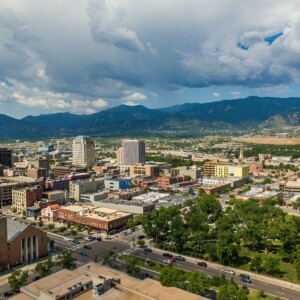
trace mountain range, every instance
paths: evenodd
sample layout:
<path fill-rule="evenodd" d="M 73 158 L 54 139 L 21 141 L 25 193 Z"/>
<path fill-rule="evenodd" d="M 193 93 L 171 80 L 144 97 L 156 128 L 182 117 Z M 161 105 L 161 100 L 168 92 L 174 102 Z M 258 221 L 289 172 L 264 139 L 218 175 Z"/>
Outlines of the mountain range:
<path fill-rule="evenodd" d="M 0 139 L 28 139 L 69 136 L 74 136 L 80 134 L 88 134 L 94 136 L 124 136 L 135 135 L 139 136 L 162 132 L 183 132 L 194 135 L 204 129 L 239 129 L 250 130 L 262 128 L 271 128 L 283 126 L 300 126 L 300 98 L 286 98 L 256 97 L 252 96 L 247 98 L 204 103 L 187 103 L 159 109 L 149 109 L 142 105 L 132 106 L 122 105 L 104 110 L 90 115 L 80 115 L 67 113 L 44 114 L 37 116 L 28 116 L 19 120 L 0 113 Z"/>

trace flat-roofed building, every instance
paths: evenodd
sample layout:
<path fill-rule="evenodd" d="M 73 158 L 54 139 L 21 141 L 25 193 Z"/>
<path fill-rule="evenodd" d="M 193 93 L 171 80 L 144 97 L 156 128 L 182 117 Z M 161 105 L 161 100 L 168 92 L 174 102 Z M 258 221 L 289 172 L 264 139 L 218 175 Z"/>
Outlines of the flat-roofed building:
<path fill-rule="evenodd" d="M 102 207 L 95 207 L 97 208 L 86 206 L 72 205 L 70 206 L 60 207 L 58 210 L 58 219 L 72 222 L 77 223 L 97 229 L 102 230 L 109 232 L 116 229 L 121 229 L 127 224 L 128 220 L 132 219 L 133 215 L 130 213 L 123 212 L 113 209 L 106 208 Z"/>
<path fill-rule="evenodd" d="M 123 273 L 101 265 L 94 262 L 90 262 L 73 270 L 62 270 L 39 280 L 35 281 L 28 285 L 21 288 L 21 293 L 11 298 L 13 300 L 65 300 L 69 299 L 84 300 L 100 299 L 103 300 L 121 299 L 128 300 L 164 300 L 171 296 L 173 300 L 196 300 L 207 299 L 175 287 L 164 287 L 158 281 L 148 278 L 141 280 L 134 278 Z"/>
<path fill-rule="evenodd" d="M 12 150 L 5 148 L 0 148 L 0 164 L 4 166 L 11 167 L 12 167 Z"/>
<path fill-rule="evenodd" d="M 94 141 L 91 137 L 85 136 L 79 136 L 72 140 L 74 141 L 73 142 L 72 146 L 73 164 L 76 166 L 84 166 L 82 167 L 89 166 L 93 166 L 95 162 L 95 145 Z"/>
<path fill-rule="evenodd" d="M 150 164 L 135 164 L 130 166 L 130 177 L 135 178 L 133 177 L 140 176 L 158 177 L 160 173 L 160 169 L 158 165 Z"/>
<path fill-rule="evenodd" d="M 145 144 L 143 141 L 137 140 L 123 140 L 122 144 L 123 152 L 123 163 L 126 165 L 130 165 L 142 163 L 142 164 L 145 163 Z"/>

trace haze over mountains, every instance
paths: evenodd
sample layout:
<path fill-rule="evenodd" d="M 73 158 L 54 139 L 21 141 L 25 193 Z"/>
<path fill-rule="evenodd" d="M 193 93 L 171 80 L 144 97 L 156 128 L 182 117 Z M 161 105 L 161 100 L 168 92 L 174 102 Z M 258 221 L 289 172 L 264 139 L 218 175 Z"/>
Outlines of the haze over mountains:
<path fill-rule="evenodd" d="M 130 106 L 122 105 L 101 111 L 97 113 L 89 115 L 79 115 L 68 113 L 64 113 L 48 114 L 36 116 L 28 116 L 20 120 L 9 117 L 5 115 L 0 115 L 0 139 L 14 139 L 71 136 L 82 134 L 109 136 L 125 136 L 130 134 L 141 135 L 146 135 L 154 131 L 167 131 L 165 130 L 192 132 L 198 132 L 202 129 L 212 128 L 219 129 L 229 128 L 236 129 L 252 129 L 266 127 L 274 127 L 286 125 L 293 126 L 300 125 L 300 98 L 272 98 L 249 97 L 244 99 L 226 100 L 216 102 L 204 103 L 188 103 L 160 109 L 149 109 L 141 105 L 135 106 Z"/>

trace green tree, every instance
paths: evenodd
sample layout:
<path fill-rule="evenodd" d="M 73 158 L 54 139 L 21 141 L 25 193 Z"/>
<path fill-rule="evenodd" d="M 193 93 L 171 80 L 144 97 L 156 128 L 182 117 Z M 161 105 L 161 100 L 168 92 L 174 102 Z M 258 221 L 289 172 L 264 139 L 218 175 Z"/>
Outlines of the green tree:
<path fill-rule="evenodd" d="M 66 251 L 62 251 L 58 256 L 57 264 L 61 266 L 62 268 L 67 269 L 74 269 L 76 266 L 76 260 L 72 255 L 72 251 L 70 250 L 64 250 Z"/>
<path fill-rule="evenodd" d="M 267 255 L 263 260 L 263 265 L 262 263 L 263 271 L 266 273 L 272 275 L 277 275 L 281 273 L 280 266 L 280 259 L 278 256 L 272 255 Z"/>
<path fill-rule="evenodd" d="M 217 299 L 220 300 L 232 300 L 236 299 L 236 298 L 238 291 L 239 290 L 237 285 L 233 284 L 224 284 L 226 285 L 221 285 L 219 289 L 219 293 L 217 295 Z M 247 299 L 246 297 L 245 299 Z"/>
<path fill-rule="evenodd" d="M 41 219 L 38 223 L 39 228 L 40 227 L 43 227 L 44 224 L 42 220 Z"/>
<path fill-rule="evenodd" d="M 188 285 L 187 290 L 192 293 L 199 295 L 205 295 L 209 287 L 208 281 L 206 276 L 203 273 L 193 272 L 189 274 L 188 279 L 189 284 Z"/>
<path fill-rule="evenodd" d="M 127 227 L 130 228 L 134 227 L 135 225 L 135 223 L 133 219 L 129 219 L 127 222 Z"/>
<path fill-rule="evenodd" d="M 140 268 L 137 266 L 138 260 L 136 257 L 127 257 L 125 261 L 125 269 L 128 274 L 132 276 L 137 276 L 140 271 Z"/>
<path fill-rule="evenodd" d="M 263 262 L 262 257 L 260 254 L 256 254 L 251 260 L 250 265 L 250 270 L 254 271 L 255 272 L 261 272 L 263 269 L 263 264 L 262 266 Z"/>
<path fill-rule="evenodd" d="M 200 210 L 207 214 L 208 215 L 213 215 L 216 217 L 218 216 L 222 209 L 222 207 L 219 201 L 212 195 L 202 194 L 198 199 L 198 203 Z"/>
<path fill-rule="evenodd" d="M 170 235 L 172 240 L 175 244 L 176 250 L 180 253 L 182 252 L 183 246 L 186 240 L 185 228 L 183 220 L 181 216 L 179 215 L 175 215 L 171 221 L 171 233 Z"/>
<path fill-rule="evenodd" d="M 52 260 L 50 256 L 46 262 L 41 262 L 36 265 L 35 270 L 39 275 L 42 278 L 47 276 L 51 274 L 52 274 L 52 268 L 54 265 L 53 261 Z"/>
<path fill-rule="evenodd" d="M 292 204 L 294 209 L 300 209 L 300 198 L 297 198 L 295 202 L 292 203 L 294 204 Z"/>
<path fill-rule="evenodd" d="M 70 229 L 71 225 L 71 224 L 68 220 L 66 223 L 66 228 L 69 229 Z"/>
<path fill-rule="evenodd" d="M 238 237 L 230 232 L 226 231 L 222 232 L 218 232 L 218 240 L 216 244 L 217 247 L 216 252 L 220 262 L 223 264 L 230 263 L 239 256 L 239 252 L 240 248 L 239 241 Z"/>
<path fill-rule="evenodd" d="M 167 266 L 162 269 L 160 275 L 160 281 L 163 286 L 171 287 L 171 286 L 179 288 L 183 288 L 187 279 L 187 277 L 186 272 L 180 269 L 172 267 L 173 266 Z"/>
<path fill-rule="evenodd" d="M 76 226 L 76 230 L 79 232 L 83 230 L 83 225 L 81 223 L 77 223 Z"/>
<path fill-rule="evenodd" d="M 29 276 L 28 271 L 23 271 L 20 269 L 16 269 L 18 270 L 13 271 L 9 277 L 8 276 L 8 280 L 11 292 L 19 292 L 21 287 L 25 285 L 26 285 Z"/>
<path fill-rule="evenodd" d="M 54 224 L 49 224 L 48 227 L 49 230 L 52 230 L 54 228 Z"/>
<path fill-rule="evenodd" d="M 77 231 L 73 229 L 71 230 L 71 234 L 75 237 L 77 235 Z"/>
<path fill-rule="evenodd" d="M 102 257 L 102 263 L 105 265 L 109 263 L 110 265 L 112 258 L 113 258 L 117 255 L 116 254 L 113 250 L 109 250 L 105 252 Z"/>
<path fill-rule="evenodd" d="M 145 245 L 145 241 L 143 240 L 138 240 L 137 243 L 140 247 L 144 247 Z"/>
<path fill-rule="evenodd" d="M 91 227 L 88 227 L 87 229 L 87 233 L 89 236 L 92 230 Z"/>
<path fill-rule="evenodd" d="M 59 228 L 59 232 L 63 233 L 66 229 L 66 227 L 62 226 Z"/>

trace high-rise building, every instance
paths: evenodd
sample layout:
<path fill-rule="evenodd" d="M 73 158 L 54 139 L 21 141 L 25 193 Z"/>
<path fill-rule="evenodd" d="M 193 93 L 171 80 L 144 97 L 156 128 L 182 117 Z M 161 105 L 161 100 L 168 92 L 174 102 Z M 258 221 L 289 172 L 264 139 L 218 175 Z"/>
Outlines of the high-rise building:
<path fill-rule="evenodd" d="M 85 136 L 79 136 L 74 139 L 73 140 L 72 150 L 73 154 L 73 164 L 76 166 L 90 166 L 94 165 L 95 161 L 95 146 L 94 141 L 92 138 Z"/>
<path fill-rule="evenodd" d="M 118 165 L 122 165 L 124 162 L 124 151 L 122 147 L 118 149 L 117 152 L 117 163 Z"/>
<path fill-rule="evenodd" d="M 141 163 L 145 163 L 145 144 L 143 141 L 137 140 L 123 140 L 122 146 L 123 146 L 124 159 L 123 163 L 126 165 L 131 165 Z"/>
<path fill-rule="evenodd" d="M 10 150 L 6 148 L 0 148 L 0 164 L 5 166 L 12 167 L 12 150 Z"/>

